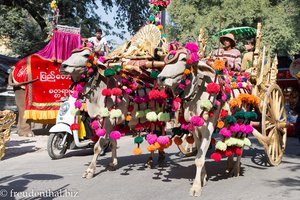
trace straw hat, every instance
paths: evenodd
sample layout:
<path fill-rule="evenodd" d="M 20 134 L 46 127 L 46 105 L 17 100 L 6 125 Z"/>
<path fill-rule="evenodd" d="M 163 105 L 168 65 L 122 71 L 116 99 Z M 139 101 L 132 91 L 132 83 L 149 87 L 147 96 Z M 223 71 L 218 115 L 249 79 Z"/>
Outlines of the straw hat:
<path fill-rule="evenodd" d="M 224 42 L 225 38 L 228 39 L 230 39 L 231 43 L 231 45 L 233 48 L 236 44 L 236 42 L 233 34 L 231 33 L 229 33 L 220 37 L 220 41 L 224 46 Z"/>

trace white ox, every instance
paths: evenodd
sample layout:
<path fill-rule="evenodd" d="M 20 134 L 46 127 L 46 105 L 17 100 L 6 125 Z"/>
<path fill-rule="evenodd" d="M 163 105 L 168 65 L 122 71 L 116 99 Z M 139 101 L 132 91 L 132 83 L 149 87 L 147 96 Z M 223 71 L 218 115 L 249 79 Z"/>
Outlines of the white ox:
<path fill-rule="evenodd" d="M 193 66 L 192 80 L 190 86 L 185 88 L 183 101 L 184 117 L 187 122 L 190 122 L 191 117 L 196 115 L 198 116 L 202 113 L 202 109 L 200 107 L 200 100 L 205 100 L 209 99 L 209 95 L 206 91 L 207 84 L 214 81 L 216 75 L 214 70 L 205 63 L 199 60 L 198 65 Z M 219 116 L 220 108 L 218 108 L 215 112 L 213 116 L 206 120 L 204 126 L 198 127 L 192 132 L 197 149 L 197 153 L 195 161 L 196 169 L 196 175 L 192 186 L 190 190 L 190 195 L 195 196 L 201 196 L 202 184 L 205 185 L 206 181 L 205 160 L 205 156 L 208 150 L 213 132 L 214 130 Z M 187 57 L 188 52 L 184 49 L 179 49 L 174 56 L 172 53 L 167 56 L 165 60 L 167 64 L 159 75 L 158 78 L 158 83 L 165 87 L 171 88 L 174 93 L 180 82 L 183 78 Z M 216 96 L 210 96 L 211 100 Z"/>

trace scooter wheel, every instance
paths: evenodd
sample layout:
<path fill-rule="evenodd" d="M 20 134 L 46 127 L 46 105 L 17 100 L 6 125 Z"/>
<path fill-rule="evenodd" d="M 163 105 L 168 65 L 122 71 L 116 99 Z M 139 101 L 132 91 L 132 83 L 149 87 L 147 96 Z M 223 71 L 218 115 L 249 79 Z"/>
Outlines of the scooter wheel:
<path fill-rule="evenodd" d="M 66 133 L 60 132 L 62 133 L 51 133 L 49 136 L 47 145 L 48 155 L 53 159 L 59 159 L 63 158 L 67 150 L 67 140 L 61 147 L 60 145 Z"/>

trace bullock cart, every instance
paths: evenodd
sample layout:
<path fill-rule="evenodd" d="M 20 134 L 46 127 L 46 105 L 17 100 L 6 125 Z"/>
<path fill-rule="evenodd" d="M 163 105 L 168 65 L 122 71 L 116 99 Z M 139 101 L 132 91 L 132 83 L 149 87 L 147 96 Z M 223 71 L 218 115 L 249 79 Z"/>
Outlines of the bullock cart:
<path fill-rule="evenodd" d="M 286 147 L 287 131 L 286 127 L 287 125 L 287 118 L 283 93 L 280 87 L 276 84 L 277 74 L 277 56 L 271 62 L 270 47 L 266 48 L 264 46 L 261 52 L 261 38 L 262 40 L 261 24 L 258 23 L 256 35 L 256 45 L 254 55 L 253 67 L 251 69 L 251 82 L 253 86 L 252 94 L 256 96 L 261 100 L 257 112 L 259 114 L 258 121 L 251 122 L 255 127 L 253 134 L 263 146 L 270 165 L 274 166 L 279 165 L 282 159 L 284 151 Z M 179 150 L 186 156 L 190 156 L 195 154 L 196 149 L 194 148 L 194 144 L 187 143 L 185 139 L 184 143 L 178 146 Z M 186 138 L 190 135 L 185 135 L 182 139 Z"/>

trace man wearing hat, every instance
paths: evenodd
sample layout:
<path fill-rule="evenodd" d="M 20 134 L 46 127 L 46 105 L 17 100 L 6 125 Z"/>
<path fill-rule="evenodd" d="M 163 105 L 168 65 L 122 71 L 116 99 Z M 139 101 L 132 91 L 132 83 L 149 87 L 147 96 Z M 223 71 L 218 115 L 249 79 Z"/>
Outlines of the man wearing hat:
<path fill-rule="evenodd" d="M 234 71 L 240 71 L 241 65 L 241 55 L 240 51 L 234 48 L 236 44 L 234 36 L 232 33 L 229 33 L 225 35 L 220 37 L 220 41 L 223 45 L 225 47 L 215 50 L 213 56 L 214 59 L 218 59 L 225 60 L 226 62 L 226 66 L 230 69 Z"/>

